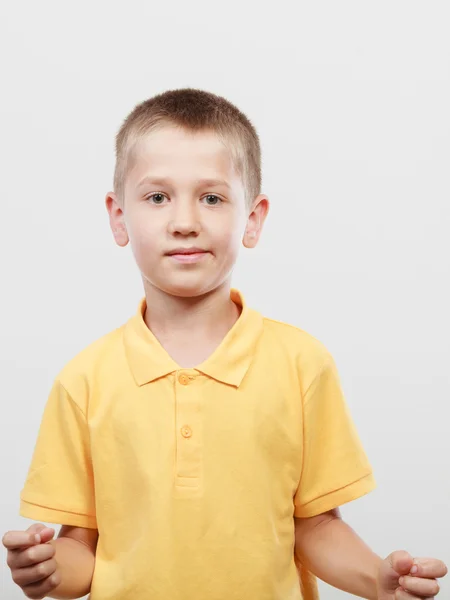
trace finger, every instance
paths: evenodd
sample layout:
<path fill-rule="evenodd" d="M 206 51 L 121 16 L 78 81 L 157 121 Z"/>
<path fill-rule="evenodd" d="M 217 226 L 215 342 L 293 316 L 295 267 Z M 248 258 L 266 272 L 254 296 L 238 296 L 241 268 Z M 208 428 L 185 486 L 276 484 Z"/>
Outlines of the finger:
<path fill-rule="evenodd" d="M 23 591 L 27 597 L 33 600 L 40 600 L 44 598 L 47 594 L 58 586 L 61 581 L 59 573 L 55 572 L 49 577 L 36 584 L 29 585 L 22 588 Z"/>
<path fill-rule="evenodd" d="M 11 531 L 6 533 L 3 537 L 2 542 L 5 548 L 9 549 L 7 550 L 21 549 L 40 543 L 40 539 L 39 534 L 32 533 L 21 531 Z"/>
<path fill-rule="evenodd" d="M 413 565 L 417 567 L 417 571 L 414 572 L 414 567 L 410 573 L 416 577 L 429 578 L 429 579 L 440 578 L 446 576 L 448 572 L 447 566 L 441 561 L 437 559 L 427 558 L 419 558 L 415 560 Z"/>
<path fill-rule="evenodd" d="M 31 566 L 52 558 L 55 553 L 55 548 L 50 544 L 41 544 L 25 550 L 9 551 L 7 560 L 8 566 L 12 569 L 18 569 Z"/>
<path fill-rule="evenodd" d="M 440 589 L 438 582 L 434 579 L 425 579 L 417 577 L 407 576 L 400 578 L 399 583 L 407 591 L 417 595 L 424 598 L 432 597 L 438 594 Z"/>
<path fill-rule="evenodd" d="M 12 572 L 12 577 L 14 582 L 21 587 L 22 587 L 40 582 L 53 574 L 56 570 L 57 565 L 55 559 L 51 559 L 30 567 L 17 569 Z"/>
<path fill-rule="evenodd" d="M 395 600 L 424 600 L 424 598 L 410 593 L 400 588 L 399 587 L 395 593 Z M 434 600 L 434 596 L 426 599 L 427 600 Z"/>

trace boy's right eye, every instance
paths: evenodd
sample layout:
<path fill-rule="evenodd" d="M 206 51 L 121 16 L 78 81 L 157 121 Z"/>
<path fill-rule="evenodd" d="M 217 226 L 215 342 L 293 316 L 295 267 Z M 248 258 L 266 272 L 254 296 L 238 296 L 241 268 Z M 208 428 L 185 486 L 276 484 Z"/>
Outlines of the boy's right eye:
<path fill-rule="evenodd" d="M 148 200 L 155 204 L 162 204 L 164 201 L 165 196 L 161 193 L 155 193 L 148 196 L 147 195 L 147 200 Z"/>

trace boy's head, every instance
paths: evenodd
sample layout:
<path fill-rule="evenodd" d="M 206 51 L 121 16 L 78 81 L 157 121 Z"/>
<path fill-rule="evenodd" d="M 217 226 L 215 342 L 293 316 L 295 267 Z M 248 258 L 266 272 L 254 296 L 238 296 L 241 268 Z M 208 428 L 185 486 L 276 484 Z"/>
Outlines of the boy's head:
<path fill-rule="evenodd" d="M 116 165 L 114 177 L 114 192 L 107 193 L 106 202 L 115 239 L 123 247 L 130 241 L 135 258 L 143 277 L 145 288 L 153 287 L 171 295 L 191 297 L 209 292 L 227 281 L 236 260 L 240 244 L 251 247 L 256 245 L 268 208 L 268 198 L 260 194 L 261 180 L 261 161 L 259 139 L 253 126 L 244 114 L 226 100 L 208 92 L 192 89 L 167 91 L 138 105 L 125 120 L 116 137 Z"/>

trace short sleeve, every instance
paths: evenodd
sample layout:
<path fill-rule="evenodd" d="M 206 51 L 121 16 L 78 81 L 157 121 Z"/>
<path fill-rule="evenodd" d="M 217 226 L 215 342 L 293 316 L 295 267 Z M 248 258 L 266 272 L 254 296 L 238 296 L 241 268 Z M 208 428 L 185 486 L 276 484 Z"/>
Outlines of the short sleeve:
<path fill-rule="evenodd" d="M 20 498 L 20 515 L 38 521 L 89 528 L 96 528 L 94 481 L 90 453 L 89 432 L 85 416 L 79 406 L 74 401 L 59 380 L 55 380 L 49 395 L 42 419 L 29 471 Z"/>
<path fill-rule="evenodd" d="M 304 394 L 303 403 L 303 451 L 302 472 L 298 489 L 294 499 L 295 508 L 294 513 L 296 517 L 311 517 L 333 509 L 358 498 L 373 490 L 376 486 L 372 471 L 349 411 L 344 397 L 335 363 L 332 356 L 328 355 L 324 366 Z"/>

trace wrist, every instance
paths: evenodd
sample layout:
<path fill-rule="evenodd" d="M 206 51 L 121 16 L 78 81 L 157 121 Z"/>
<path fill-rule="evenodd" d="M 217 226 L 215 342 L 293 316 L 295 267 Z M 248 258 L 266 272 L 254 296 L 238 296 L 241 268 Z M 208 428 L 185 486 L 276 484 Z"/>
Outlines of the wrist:
<path fill-rule="evenodd" d="M 374 557 L 373 568 L 372 572 L 365 573 L 365 586 L 367 590 L 367 600 L 378 600 L 379 596 L 379 575 L 380 567 L 382 563 L 383 559 L 374 553 L 373 555 Z"/>

